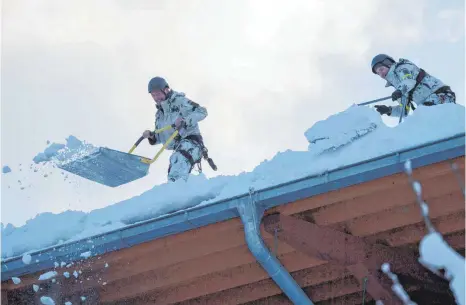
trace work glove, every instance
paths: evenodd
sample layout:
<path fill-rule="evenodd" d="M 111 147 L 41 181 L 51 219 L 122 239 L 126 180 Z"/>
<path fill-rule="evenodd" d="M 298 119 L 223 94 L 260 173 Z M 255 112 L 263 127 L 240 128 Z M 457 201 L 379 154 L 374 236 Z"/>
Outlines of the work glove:
<path fill-rule="evenodd" d="M 391 114 L 392 108 L 390 106 L 382 105 L 376 105 L 374 106 L 378 112 L 382 115 L 384 114 L 389 115 Z"/>
<path fill-rule="evenodd" d="M 145 138 L 152 138 L 156 135 L 155 134 L 154 132 L 149 130 L 146 130 L 144 131 L 142 136 Z"/>
<path fill-rule="evenodd" d="M 142 136 L 148 140 L 151 145 L 155 145 L 157 141 L 156 140 L 156 136 L 154 132 L 149 130 L 145 130 Z"/>
<path fill-rule="evenodd" d="M 399 90 L 397 90 L 393 92 L 391 96 L 393 101 L 395 101 L 401 98 L 402 96 L 402 92 Z"/>

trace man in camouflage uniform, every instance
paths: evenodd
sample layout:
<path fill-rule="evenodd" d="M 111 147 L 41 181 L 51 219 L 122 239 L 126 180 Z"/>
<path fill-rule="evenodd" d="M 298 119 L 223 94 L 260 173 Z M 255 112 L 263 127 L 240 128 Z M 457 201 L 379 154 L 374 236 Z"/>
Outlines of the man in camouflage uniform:
<path fill-rule="evenodd" d="M 198 122 L 206 118 L 208 114 L 206 108 L 201 106 L 187 98 L 184 93 L 175 91 L 171 89 L 166 81 L 161 77 L 153 77 L 148 84 L 148 91 L 156 103 L 155 129 L 159 129 L 168 126 L 172 126 L 179 131 L 178 136 L 165 148 L 168 150 L 173 150 L 168 171 L 168 181 L 175 181 L 182 177 L 186 181 L 194 166 L 198 164 L 200 169 L 200 163 L 203 156 L 208 160 L 212 168 L 216 171 L 216 168 L 212 161 L 207 155 L 207 149 L 205 148 L 198 124 Z M 170 129 L 157 134 L 149 130 L 144 131 L 143 137 L 148 139 L 150 145 L 163 144 L 168 140 L 175 130 Z"/>
<path fill-rule="evenodd" d="M 392 86 L 396 89 L 392 94 L 392 100 L 395 101 L 401 98 L 405 93 L 407 98 L 407 102 L 404 115 L 407 115 L 411 107 L 415 110 L 413 102 L 420 106 L 430 106 L 447 103 L 456 103 L 455 93 L 439 79 L 434 77 L 423 70 L 407 59 L 401 59 L 397 62 L 391 57 L 385 54 L 379 54 L 372 59 L 372 73 L 379 75 L 382 79 L 387 80 L 386 87 Z M 376 105 L 375 108 L 381 115 L 385 114 L 389 116 L 400 116 L 402 105 L 400 102 L 400 105 L 392 107 L 383 105 Z"/>

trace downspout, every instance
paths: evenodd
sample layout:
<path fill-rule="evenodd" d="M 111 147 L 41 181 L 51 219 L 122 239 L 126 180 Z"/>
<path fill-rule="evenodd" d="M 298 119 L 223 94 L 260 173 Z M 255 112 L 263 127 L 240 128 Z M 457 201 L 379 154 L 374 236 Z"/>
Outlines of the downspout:
<path fill-rule="evenodd" d="M 314 305 L 310 299 L 287 271 L 281 264 L 276 257 L 272 255 L 263 241 L 260 235 L 260 225 L 264 210 L 254 202 L 252 189 L 250 189 L 249 201 L 248 199 L 241 200 L 238 204 L 237 208 L 244 226 L 245 237 L 248 247 L 257 260 L 275 282 L 280 288 L 294 304 Z"/>

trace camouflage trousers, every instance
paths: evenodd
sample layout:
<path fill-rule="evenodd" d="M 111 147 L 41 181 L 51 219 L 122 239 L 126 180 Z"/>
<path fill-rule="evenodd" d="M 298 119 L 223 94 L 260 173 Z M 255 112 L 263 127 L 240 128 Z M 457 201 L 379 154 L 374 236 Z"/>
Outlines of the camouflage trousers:
<path fill-rule="evenodd" d="M 195 164 L 201 161 L 203 151 L 203 147 L 198 143 L 189 139 L 181 139 L 177 144 L 174 151 L 170 157 L 168 172 L 168 181 L 175 181 L 181 178 L 187 181 L 188 178 Z"/>

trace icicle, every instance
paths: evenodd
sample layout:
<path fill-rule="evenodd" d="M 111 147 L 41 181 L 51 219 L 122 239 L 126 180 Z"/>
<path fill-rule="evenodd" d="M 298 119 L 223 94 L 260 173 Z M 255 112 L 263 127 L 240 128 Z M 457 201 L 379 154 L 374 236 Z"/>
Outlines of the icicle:
<path fill-rule="evenodd" d="M 390 267 L 389 263 L 384 263 L 381 268 L 384 273 L 393 281 L 392 290 L 402 301 L 404 305 L 417 305 L 416 303 L 412 302 L 409 296 L 402 286 L 398 280 L 398 278 L 395 274 L 390 271 Z"/>

